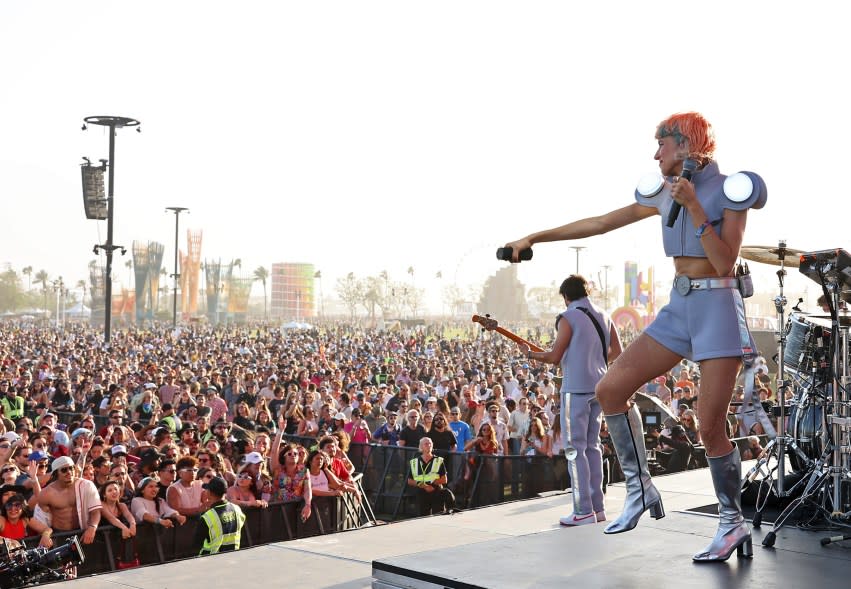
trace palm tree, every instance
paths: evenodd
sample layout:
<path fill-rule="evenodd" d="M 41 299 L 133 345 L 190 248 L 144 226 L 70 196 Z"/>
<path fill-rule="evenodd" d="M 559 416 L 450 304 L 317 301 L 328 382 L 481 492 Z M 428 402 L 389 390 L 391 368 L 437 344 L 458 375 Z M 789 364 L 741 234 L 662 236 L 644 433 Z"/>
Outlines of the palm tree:
<path fill-rule="evenodd" d="M 31 266 L 27 266 L 22 269 L 22 274 L 27 275 L 28 279 L 28 289 L 26 290 L 30 291 L 31 289 L 32 279 L 33 267 Z"/>
<path fill-rule="evenodd" d="M 261 266 L 255 269 L 253 276 L 255 281 L 261 281 L 263 287 L 264 295 L 264 319 L 268 319 L 267 308 L 267 289 L 266 291 L 267 280 L 269 276 L 269 271 L 265 267 Z"/>
<path fill-rule="evenodd" d="M 42 290 L 44 294 L 44 304 L 43 308 L 45 315 L 45 320 L 46 322 L 47 310 L 47 283 L 49 280 L 49 276 L 46 270 L 42 269 L 36 273 L 35 278 L 36 284 L 42 283 Z"/>
<path fill-rule="evenodd" d="M 81 280 L 77 280 L 76 287 L 81 289 L 82 291 L 81 306 L 84 306 L 85 300 L 85 294 L 87 285 L 86 281 L 81 279 Z"/>
<path fill-rule="evenodd" d="M 36 273 L 35 278 L 35 283 L 37 284 L 42 283 L 42 289 L 46 289 L 47 282 L 49 281 L 49 276 L 46 270 L 41 270 Z"/>
<path fill-rule="evenodd" d="M 132 259 L 128 259 L 125 263 L 125 267 L 129 268 L 128 269 L 128 282 L 127 287 L 128 291 L 131 287 L 132 281 L 132 273 L 133 263 Z"/>

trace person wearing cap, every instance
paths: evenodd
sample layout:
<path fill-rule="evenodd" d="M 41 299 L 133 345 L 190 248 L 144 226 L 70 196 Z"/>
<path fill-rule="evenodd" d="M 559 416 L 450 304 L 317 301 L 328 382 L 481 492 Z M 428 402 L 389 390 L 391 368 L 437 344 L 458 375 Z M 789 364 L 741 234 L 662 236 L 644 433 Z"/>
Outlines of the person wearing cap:
<path fill-rule="evenodd" d="M 333 417 L 333 421 L 329 429 L 329 433 L 335 431 L 344 430 L 346 424 L 348 420 L 346 416 L 343 412 L 338 411 Z"/>
<path fill-rule="evenodd" d="M 472 430 L 469 424 L 461 419 L 461 409 L 458 405 L 450 409 L 450 417 L 448 425 L 450 430 L 455 434 L 456 444 L 456 449 L 463 450 L 472 438 Z"/>
<path fill-rule="evenodd" d="M 248 460 L 239 467 L 234 483 L 227 490 L 227 495 L 228 499 L 237 505 L 244 507 L 251 507 L 264 508 L 268 507 L 268 502 L 262 498 L 261 490 L 262 488 L 259 484 L 260 479 L 259 468 L 259 463 L 255 461 L 257 457 L 251 457 L 249 462 Z M 258 454 L 253 452 L 246 456 L 247 460 L 251 454 Z"/>
<path fill-rule="evenodd" d="M 7 418 L 13 421 L 17 421 L 24 416 L 25 406 L 25 401 L 24 397 L 19 395 L 16 387 L 10 385 L 8 380 L 4 379 L 0 384 L 5 383 L 5 386 L 0 386 L 0 407 L 2 407 L 3 415 Z"/>
<path fill-rule="evenodd" d="M 139 451 L 138 456 L 138 463 L 136 468 L 131 477 L 134 484 L 138 484 L 144 477 L 154 477 L 158 471 L 163 456 L 155 447 L 148 447 Z"/>
<path fill-rule="evenodd" d="M 242 530 L 246 518 L 240 507 L 227 500 L 226 495 L 228 487 L 227 482 L 222 478 L 217 476 L 202 485 L 207 494 L 206 502 L 209 507 L 200 517 L 200 522 L 196 529 L 195 544 L 201 547 L 198 555 L 204 555 L 239 550 Z"/>
<path fill-rule="evenodd" d="M 372 436 L 372 440 L 382 445 L 397 446 L 399 438 L 402 428 L 398 421 L 396 413 L 391 411 L 386 414 L 387 421 L 376 429 Z"/>
<path fill-rule="evenodd" d="M 224 446 L 228 441 L 232 427 L 232 423 L 225 421 L 217 421 L 212 424 L 211 430 L 212 435 L 201 441 L 205 444 L 211 439 L 217 441 L 220 446 Z"/>
<path fill-rule="evenodd" d="M 83 530 L 82 541 L 86 545 L 93 542 L 101 517 L 101 502 L 96 486 L 90 481 L 77 477 L 77 472 L 72 459 L 67 456 L 60 456 L 51 463 L 52 480 L 37 497 L 37 506 L 51 514 L 51 526 L 54 530 L 61 531 Z"/>
<path fill-rule="evenodd" d="M 77 427 L 71 434 L 71 440 L 73 448 L 84 447 L 87 451 L 90 446 L 92 436 L 92 432 L 90 429 L 83 427 Z"/>
<path fill-rule="evenodd" d="M 603 462 L 600 434 L 602 410 L 595 394 L 595 388 L 608 371 L 608 364 L 617 358 L 622 350 L 619 334 L 610 317 L 589 299 L 590 287 L 586 279 L 579 275 L 571 275 L 562 282 L 558 290 L 567 308 L 556 319 L 557 338 L 549 351 L 532 352 L 527 344 L 520 344 L 521 350 L 528 359 L 561 365 L 564 376 L 561 389 L 561 427 L 570 474 L 573 502 L 573 513 L 560 518 L 559 523 L 566 526 L 585 525 L 605 521 L 603 482 Z M 609 526 L 606 532 L 611 533 L 617 526 Z"/>

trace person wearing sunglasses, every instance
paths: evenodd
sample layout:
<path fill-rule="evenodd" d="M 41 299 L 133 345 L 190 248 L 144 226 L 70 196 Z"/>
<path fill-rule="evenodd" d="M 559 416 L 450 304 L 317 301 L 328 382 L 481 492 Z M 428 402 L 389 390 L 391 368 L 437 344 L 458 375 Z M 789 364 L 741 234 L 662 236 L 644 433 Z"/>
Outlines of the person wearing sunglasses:
<path fill-rule="evenodd" d="M 78 477 L 72 458 L 62 455 L 51 463 L 52 478 L 50 484 L 46 486 L 38 496 L 37 504 L 44 511 L 49 511 L 52 516 L 52 529 L 59 531 L 68 531 L 83 529 L 82 542 L 87 545 L 93 542 L 101 517 L 101 501 L 96 486 L 90 481 Z"/>
<path fill-rule="evenodd" d="M 19 541 L 26 537 L 36 534 L 40 535 L 39 546 L 50 549 L 52 545 L 52 529 L 41 521 L 26 517 L 26 501 L 22 494 L 16 493 L 8 497 L 0 507 L 0 537 L 7 538 Z"/>
<path fill-rule="evenodd" d="M 180 513 L 186 516 L 198 515 L 205 510 L 202 504 L 202 481 L 196 478 L 198 471 L 198 461 L 195 457 L 187 456 L 178 460 L 176 465 L 177 473 L 177 480 L 169 486 L 166 497 L 168 504 Z"/>
<path fill-rule="evenodd" d="M 258 498 L 260 493 L 256 487 L 255 476 L 252 474 L 249 463 L 245 463 L 240 468 L 234 484 L 228 488 L 226 492 L 228 500 L 241 507 L 258 507 L 263 508 L 268 507 L 268 502 Z"/>

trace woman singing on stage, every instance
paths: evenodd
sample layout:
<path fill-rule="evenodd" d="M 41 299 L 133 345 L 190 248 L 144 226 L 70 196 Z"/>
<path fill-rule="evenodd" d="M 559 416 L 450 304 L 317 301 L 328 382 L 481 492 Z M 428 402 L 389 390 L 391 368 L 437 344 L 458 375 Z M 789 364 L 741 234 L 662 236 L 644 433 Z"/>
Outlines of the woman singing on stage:
<path fill-rule="evenodd" d="M 654 158 L 658 161 L 662 177 L 642 180 L 635 194 L 636 202 L 605 214 L 580 220 L 530 235 L 505 245 L 513 248 L 513 261 L 517 263 L 519 251 L 541 242 L 572 240 L 603 234 L 655 215 L 660 215 L 665 255 L 673 257 L 676 277 L 668 303 L 648 328 L 618 357 L 595 389 L 626 479 L 627 495 L 621 516 L 604 529 L 608 534 L 630 531 L 647 509 L 656 520 L 665 516 L 661 497 L 650 478 L 646 461 L 644 437 L 639 410 L 628 402 L 639 387 L 669 370 L 684 358 L 700 363 L 701 397 L 698 412 L 701 438 L 705 446 L 719 506 L 720 524 L 711 544 L 692 558 L 697 561 L 724 561 L 736 550 L 739 556 L 752 556 L 751 534 L 741 512 L 741 463 L 739 453 L 726 434 L 726 416 L 740 366 L 753 360 L 755 348 L 744 319 L 744 306 L 734 269 L 745 229 L 748 209 L 764 207 L 767 195 L 763 179 L 752 171 L 723 176 L 714 158 L 715 142 L 711 126 L 700 113 L 676 114 L 658 124 L 655 135 L 658 145 Z"/>

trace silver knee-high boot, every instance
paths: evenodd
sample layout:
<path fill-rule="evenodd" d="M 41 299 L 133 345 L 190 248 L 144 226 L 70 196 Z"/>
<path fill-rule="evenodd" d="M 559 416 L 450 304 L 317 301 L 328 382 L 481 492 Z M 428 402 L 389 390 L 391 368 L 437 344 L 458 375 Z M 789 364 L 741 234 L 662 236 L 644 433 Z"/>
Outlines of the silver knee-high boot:
<path fill-rule="evenodd" d="M 715 491 L 719 504 L 719 524 L 717 532 L 711 543 L 701 552 L 693 556 L 694 561 L 726 561 L 736 549 L 738 557 L 752 557 L 753 553 L 752 547 L 751 532 L 744 519 L 741 506 L 741 460 L 738 448 L 734 446 L 733 450 L 728 454 L 720 457 L 709 457 L 708 461 Z"/>
<path fill-rule="evenodd" d="M 608 534 L 620 533 L 633 529 L 644 512 L 650 510 L 652 518 L 659 519 L 665 515 L 661 497 L 651 480 L 647 464 L 644 437 L 640 414 L 637 408 L 634 404 L 627 413 L 605 416 L 609 433 L 614 444 L 618 458 L 626 480 L 627 495 L 621 515 L 603 530 Z"/>

